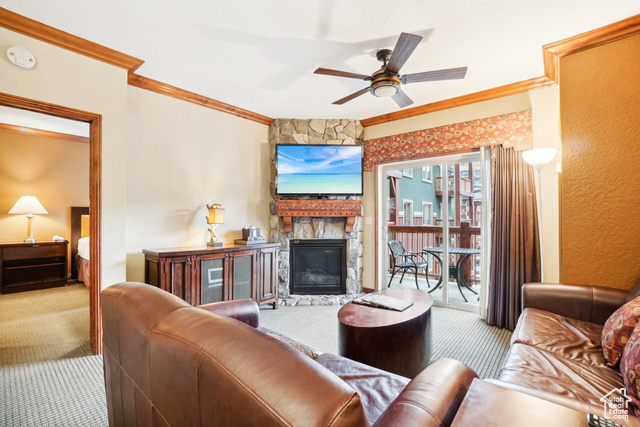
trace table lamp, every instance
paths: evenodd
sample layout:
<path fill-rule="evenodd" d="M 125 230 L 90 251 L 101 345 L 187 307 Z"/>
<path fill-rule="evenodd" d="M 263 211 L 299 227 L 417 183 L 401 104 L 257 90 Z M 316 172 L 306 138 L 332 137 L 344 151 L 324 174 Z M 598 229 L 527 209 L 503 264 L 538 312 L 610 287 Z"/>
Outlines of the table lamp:
<path fill-rule="evenodd" d="M 35 196 L 26 195 L 28 196 L 22 196 L 16 203 L 9 212 L 9 214 L 23 214 L 27 215 L 28 221 L 29 237 L 24 240 L 25 243 L 35 243 L 36 241 L 33 236 L 32 219 L 35 214 L 49 214 Z"/>
<path fill-rule="evenodd" d="M 218 224 L 224 224 L 224 208 L 222 208 L 220 204 L 205 205 L 209 211 L 209 215 L 206 217 L 207 221 L 211 228 L 208 230 L 211 235 L 211 240 L 206 244 L 209 246 L 221 246 L 224 244 L 218 240 L 218 238 L 215 233 L 215 229 Z"/>

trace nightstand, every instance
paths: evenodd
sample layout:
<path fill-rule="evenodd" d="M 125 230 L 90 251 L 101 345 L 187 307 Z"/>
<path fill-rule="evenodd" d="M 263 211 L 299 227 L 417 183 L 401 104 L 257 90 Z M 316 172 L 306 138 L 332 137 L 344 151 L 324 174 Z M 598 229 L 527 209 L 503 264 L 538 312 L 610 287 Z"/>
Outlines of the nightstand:
<path fill-rule="evenodd" d="M 67 250 L 69 241 L 59 242 L 16 243 L 0 244 L 0 294 L 4 294 L 63 286 L 67 284 Z"/>

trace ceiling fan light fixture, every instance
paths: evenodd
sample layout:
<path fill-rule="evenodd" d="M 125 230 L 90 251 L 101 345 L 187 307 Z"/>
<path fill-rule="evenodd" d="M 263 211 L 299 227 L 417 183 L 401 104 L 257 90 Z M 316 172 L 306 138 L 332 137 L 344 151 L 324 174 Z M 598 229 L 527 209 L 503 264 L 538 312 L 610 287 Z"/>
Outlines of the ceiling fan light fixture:
<path fill-rule="evenodd" d="M 390 97 L 394 95 L 398 92 L 399 88 L 398 86 L 391 84 L 383 84 L 385 85 L 380 85 L 372 89 L 372 93 L 377 97 Z"/>

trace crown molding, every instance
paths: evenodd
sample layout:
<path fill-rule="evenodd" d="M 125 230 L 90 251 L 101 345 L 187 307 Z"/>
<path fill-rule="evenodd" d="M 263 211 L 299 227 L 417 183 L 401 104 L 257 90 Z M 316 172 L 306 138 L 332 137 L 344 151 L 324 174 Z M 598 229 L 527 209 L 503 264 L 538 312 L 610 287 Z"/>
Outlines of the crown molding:
<path fill-rule="evenodd" d="M 558 83 L 559 75 L 559 61 L 561 57 L 573 54 L 622 39 L 640 33 L 640 15 L 634 16 L 612 24 L 556 42 L 543 46 L 543 55 L 545 75 L 548 79 Z"/>
<path fill-rule="evenodd" d="M 268 117 L 203 96 L 195 93 L 136 74 L 130 74 L 128 78 L 128 84 L 143 89 L 158 93 L 163 95 L 197 104 L 202 106 L 233 115 L 259 123 L 268 125 L 274 120 Z"/>
<path fill-rule="evenodd" d="M 361 120 L 361 126 L 366 127 L 417 116 L 447 109 L 480 102 L 494 99 L 525 92 L 542 87 L 550 86 L 554 83 L 545 77 L 538 77 L 527 80 L 506 85 L 445 100 L 395 112 L 366 119 Z"/>
<path fill-rule="evenodd" d="M 100 61 L 128 70 L 128 83 L 133 86 L 197 104 L 212 109 L 264 124 L 268 125 L 274 120 L 268 117 L 203 96 L 134 74 L 134 71 L 142 65 L 144 61 L 79 37 L 18 14 L 0 7 L 0 26 L 15 32 L 91 58 Z"/>
<path fill-rule="evenodd" d="M 4 8 L 0 8 L 0 26 L 7 29 L 56 46 L 127 70 L 132 73 L 143 64 L 143 60 L 131 56 L 87 40 L 31 19 L 8 10 Z"/>
<path fill-rule="evenodd" d="M 45 130 L 22 126 L 4 123 L 0 123 L 0 130 L 15 132 L 30 135 L 40 136 L 47 137 L 72 141 L 88 143 L 90 142 L 90 138 L 81 136 Z"/>

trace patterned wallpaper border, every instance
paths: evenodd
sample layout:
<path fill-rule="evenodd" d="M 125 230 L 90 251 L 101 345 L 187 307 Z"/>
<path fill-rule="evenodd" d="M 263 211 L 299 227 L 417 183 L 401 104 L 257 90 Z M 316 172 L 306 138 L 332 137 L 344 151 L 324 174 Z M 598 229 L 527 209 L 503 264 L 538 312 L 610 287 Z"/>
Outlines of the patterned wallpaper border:
<path fill-rule="evenodd" d="M 411 132 L 388 136 L 364 141 L 364 154 L 363 162 L 364 170 L 370 170 L 377 164 L 426 157 L 431 154 L 462 150 L 466 149 L 499 144 L 519 150 L 525 150 L 532 147 L 532 123 L 531 110 L 517 112 Z"/>

